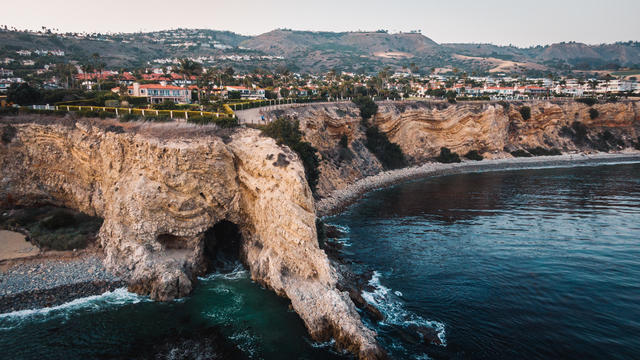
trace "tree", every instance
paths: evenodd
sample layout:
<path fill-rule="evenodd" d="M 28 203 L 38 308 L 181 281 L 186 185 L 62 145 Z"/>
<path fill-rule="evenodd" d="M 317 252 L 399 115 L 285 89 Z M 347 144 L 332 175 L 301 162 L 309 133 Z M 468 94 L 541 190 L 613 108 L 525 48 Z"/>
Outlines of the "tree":
<path fill-rule="evenodd" d="M 7 101 L 17 104 L 22 105 L 30 105 L 39 103 L 43 100 L 44 96 L 41 90 L 26 83 L 13 83 L 9 88 L 7 92 Z"/>
<path fill-rule="evenodd" d="M 183 79 L 186 85 L 186 78 L 188 77 L 201 75 L 203 71 L 202 65 L 199 63 L 187 58 L 183 58 L 179 60 L 179 64 L 177 72 L 183 75 Z M 196 84 L 198 96 L 198 101 L 200 101 L 200 90 Z"/>
<path fill-rule="evenodd" d="M 377 113 L 378 109 L 377 105 L 370 97 L 366 96 L 359 96 L 352 100 L 359 108 L 362 120 L 365 124 L 371 117 Z"/>

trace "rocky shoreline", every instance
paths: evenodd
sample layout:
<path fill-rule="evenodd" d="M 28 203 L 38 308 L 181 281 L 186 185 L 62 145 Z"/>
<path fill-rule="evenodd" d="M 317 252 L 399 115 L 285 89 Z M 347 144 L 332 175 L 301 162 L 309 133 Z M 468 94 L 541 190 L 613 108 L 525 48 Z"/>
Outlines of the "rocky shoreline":
<path fill-rule="evenodd" d="M 0 272 L 0 313 L 2 313 L 60 305 L 78 298 L 101 294 L 127 285 L 121 279 L 108 272 L 104 267 L 101 257 L 96 254 L 83 254 L 72 258 L 56 257 L 50 257 L 38 259 L 29 259 L 4 265 Z"/>
<path fill-rule="evenodd" d="M 526 158 L 506 158 L 476 161 L 463 161 L 462 163 L 446 164 L 434 162 L 429 162 L 422 165 L 383 172 L 375 175 L 363 178 L 342 189 L 336 190 L 329 195 L 316 202 L 316 214 L 320 218 L 337 214 L 369 192 L 402 182 L 422 178 L 476 172 L 514 170 L 540 168 L 567 167 L 633 162 L 640 162 L 640 151 L 633 152 L 584 154 L 566 154 L 555 156 L 545 156 Z"/>

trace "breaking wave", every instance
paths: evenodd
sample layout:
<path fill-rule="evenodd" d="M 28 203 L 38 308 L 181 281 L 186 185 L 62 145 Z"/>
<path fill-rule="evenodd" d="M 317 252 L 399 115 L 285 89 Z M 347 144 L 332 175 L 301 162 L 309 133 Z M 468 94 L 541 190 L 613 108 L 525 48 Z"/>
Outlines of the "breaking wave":
<path fill-rule="evenodd" d="M 443 346 L 446 346 L 445 325 L 439 321 L 427 320 L 418 315 L 404 309 L 403 303 L 400 298 L 401 294 L 399 291 L 395 293 L 389 288 L 381 284 L 380 280 L 381 276 L 380 272 L 374 271 L 372 277 L 369 281 L 369 285 L 374 289 L 371 292 L 363 291 L 362 296 L 366 301 L 380 310 L 386 318 L 379 324 L 384 325 L 391 325 L 405 327 L 415 326 L 428 327 L 434 329 Z"/>
<path fill-rule="evenodd" d="M 125 287 L 106 292 L 102 294 L 75 299 L 71 301 L 57 306 L 34 309 L 16 311 L 8 313 L 0 314 L 0 329 L 7 330 L 18 326 L 25 321 L 45 321 L 49 320 L 53 317 L 61 317 L 67 320 L 73 313 L 81 311 L 84 312 L 98 311 L 128 304 L 133 304 L 145 301 L 152 301 L 147 297 L 128 292 Z"/>

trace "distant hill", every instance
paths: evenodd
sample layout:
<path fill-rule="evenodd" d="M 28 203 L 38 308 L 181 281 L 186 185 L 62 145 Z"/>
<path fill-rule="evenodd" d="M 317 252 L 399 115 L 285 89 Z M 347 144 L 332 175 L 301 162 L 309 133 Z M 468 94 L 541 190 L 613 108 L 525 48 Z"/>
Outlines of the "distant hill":
<path fill-rule="evenodd" d="M 539 74 L 558 71 L 612 69 L 620 67 L 631 67 L 640 68 L 640 42 L 634 42 L 594 45 L 571 42 L 525 48 L 487 44 L 439 44 L 420 33 L 354 32 L 319 32 L 279 29 L 255 36 L 244 36 L 233 32 L 197 29 L 178 29 L 145 33 L 76 35 L 72 34 L 60 35 L 0 30 L 0 58 L 15 57 L 16 50 L 31 49 L 59 49 L 67 52 L 64 60 L 89 61 L 93 53 L 100 53 L 100 60 L 112 68 L 139 66 L 149 63 L 161 64 L 161 59 L 187 57 L 209 57 L 208 66 L 232 66 L 238 71 L 251 70 L 258 67 L 269 69 L 284 67 L 300 72 L 322 72 L 332 69 L 367 73 L 376 72 L 386 66 L 396 69 L 413 68 L 425 73 L 437 68 L 443 71 L 455 69 L 476 73 L 493 72 L 515 72 Z M 36 59 L 42 64 L 52 59 Z"/>

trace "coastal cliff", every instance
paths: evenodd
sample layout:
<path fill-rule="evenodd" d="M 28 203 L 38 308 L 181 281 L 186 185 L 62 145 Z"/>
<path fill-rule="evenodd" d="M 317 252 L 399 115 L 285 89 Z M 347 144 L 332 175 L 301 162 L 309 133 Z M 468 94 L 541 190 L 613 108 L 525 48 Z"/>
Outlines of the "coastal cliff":
<path fill-rule="evenodd" d="M 622 101 L 598 104 L 591 106 L 571 100 L 561 101 L 512 102 L 470 102 L 454 104 L 443 102 L 415 101 L 387 101 L 378 103 L 379 108 L 371 123 L 387 136 L 390 141 L 400 146 L 409 165 L 420 165 L 435 158 L 444 146 L 461 155 L 471 150 L 479 151 L 486 158 L 492 159 L 512 157 L 511 151 L 540 147 L 568 153 L 576 152 L 585 153 L 616 151 L 635 147 L 640 135 L 640 101 Z M 318 149 L 321 156 L 320 175 L 317 192 L 320 197 L 325 197 L 365 177 L 380 173 L 384 170 L 377 158 L 365 146 L 367 140 L 364 127 L 360 123 L 359 110 L 353 103 L 311 105 L 267 112 L 266 116 L 271 118 L 282 117 L 298 120 L 305 139 Z M 349 139 L 347 157 L 344 150 L 340 151 L 340 139 L 344 134 Z M 530 117 L 526 120 L 519 110 L 529 108 Z"/>
<path fill-rule="evenodd" d="M 254 280 L 291 300 L 292 306 L 304 321 L 312 337 L 322 341 L 335 338 L 339 347 L 347 349 L 363 358 L 377 358 L 382 354 L 375 341 L 375 333 L 365 327 L 348 295 L 337 290 L 337 276 L 316 238 L 314 200 L 305 179 L 303 168 L 296 154 L 251 129 L 224 131 L 210 127 L 170 124 L 112 123 L 101 121 L 43 118 L 35 116 L 31 119 L 3 119 L 0 124 L 3 136 L 0 145 L 0 201 L 5 207 L 50 204 L 72 208 L 104 219 L 99 235 L 107 267 L 129 283 L 130 290 L 165 301 L 190 294 L 197 277 L 207 271 L 211 253 L 234 237 L 222 237 L 218 235 L 237 232 L 239 257 L 248 267 Z"/>
<path fill-rule="evenodd" d="M 336 208 L 331 195 L 356 183 L 362 191 L 374 189 L 377 182 L 360 183 L 386 171 L 382 163 L 367 147 L 368 138 L 357 107 L 349 103 L 317 104 L 265 112 L 268 118 L 282 117 L 297 120 L 304 138 L 318 150 L 320 175 L 315 199 L 305 179 L 304 169 L 297 154 L 254 129 L 221 130 L 215 127 L 180 124 L 120 123 L 113 121 L 32 116 L 0 119 L 0 172 L 0 206 L 9 207 L 48 204 L 70 208 L 104 219 L 98 236 L 105 255 L 105 266 L 127 282 L 130 290 L 165 302 L 191 293 L 198 276 L 212 269 L 217 250 L 237 247 L 237 256 L 249 269 L 253 280 L 289 299 L 313 338 L 322 342 L 334 338 L 338 346 L 366 359 L 385 357 L 375 340 L 375 333 L 364 326 L 352 300 L 358 301 L 358 291 L 345 282 L 345 272 L 319 248 L 316 230 L 316 208 Z M 627 150 L 640 144 L 640 103 L 625 101 L 590 106 L 572 101 L 552 102 L 518 103 L 485 102 L 452 104 L 441 102 L 380 102 L 377 114 L 368 122 L 401 148 L 409 165 L 428 165 L 444 146 L 461 155 L 474 149 L 490 160 L 510 158 L 513 150 L 541 147 L 569 153 L 588 153 Z M 526 107 L 531 113 L 527 118 L 521 110 Z M 398 181 L 407 177 L 396 173 Z"/>

